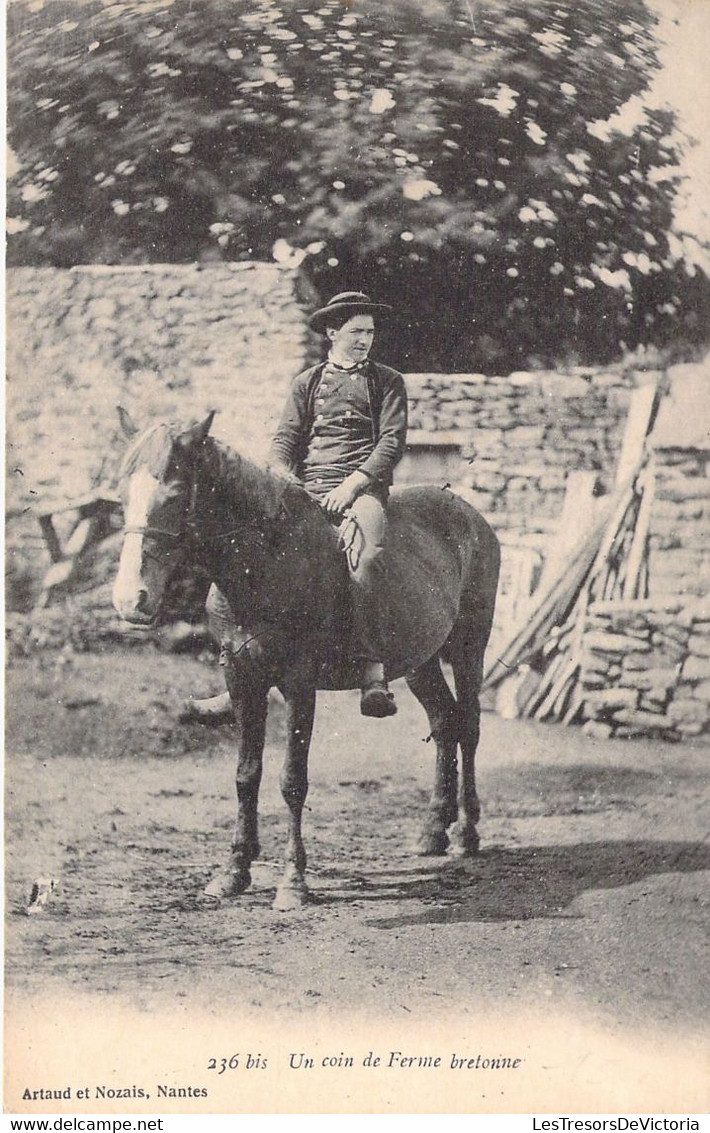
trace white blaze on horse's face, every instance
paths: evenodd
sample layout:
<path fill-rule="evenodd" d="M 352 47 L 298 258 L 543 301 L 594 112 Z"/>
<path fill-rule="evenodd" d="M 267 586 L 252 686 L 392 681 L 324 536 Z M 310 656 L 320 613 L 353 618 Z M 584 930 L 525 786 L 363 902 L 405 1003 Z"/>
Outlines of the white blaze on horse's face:
<path fill-rule="evenodd" d="M 144 469 L 138 469 L 128 480 L 124 513 L 126 531 L 113 591 L 113 604 L 119 615 L 126 620 L 135 624 L 150 624 L 155 617 L 170 573 L 174 564 L 174 541 L 164 536 L 150 534 L 150 528 L 175 529 L 175 518 L 159 515 L 160 505 L 166 501 L 166 486 Z"/>

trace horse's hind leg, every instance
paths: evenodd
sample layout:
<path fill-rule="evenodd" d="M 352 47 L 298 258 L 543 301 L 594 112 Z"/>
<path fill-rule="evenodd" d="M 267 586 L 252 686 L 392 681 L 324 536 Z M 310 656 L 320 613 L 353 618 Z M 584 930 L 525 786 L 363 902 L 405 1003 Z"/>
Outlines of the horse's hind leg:
<path fill-rule="evenodd" d="M 480 736 L 480 693 L 483 676 L 483 661 L 485 645 L 479 647 L 475 639 L 465 639 L 453 647 L 451 659 L 458 703 L 458 736 L 461 749 L 461 786 L 459 796 L 458 821 L 451 835 L 452 850 L 461 854 L 476 854 L 480 846 L 477 826 L 480 816 L 480 805 L 476 789 L 475 758 Z"/>
<path fill-rule="evenodd" d="M 442 855 L 449 844 L 447 829 L 457 819 L 457 709 L 456 702 L 443 675 L 438 657 L 434 655 L 407 680 L 408 686 L 427 712 L 431 736 L 436 744 L 436 765 L 434 785 L 427 816 L 417 847 L 419 853 L 425 855 Z"/>
<path fill-rule="evenodd" d="M 274 908 L 281 911 L 300 907 L 308 900 L 308 891 L 305 879 L 306 857 L 301 828 L 302 814 L 308 790 L 308 757 L 314 718 L 316 695 L 314 686 L 299 687 L 294 689 L 283 686 L 281 690 L 286 700 L 287 716 L 287 752 L 281 776 L 281 788 L 283 797 L 289 809 L 289 826 L 285 872 L 278 886 L 274 902 Z"/>

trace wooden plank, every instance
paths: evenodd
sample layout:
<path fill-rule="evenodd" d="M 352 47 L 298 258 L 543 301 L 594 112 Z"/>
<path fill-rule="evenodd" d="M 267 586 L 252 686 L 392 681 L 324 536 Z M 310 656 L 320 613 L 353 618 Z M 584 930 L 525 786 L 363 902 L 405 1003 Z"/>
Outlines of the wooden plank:
<path fill-rule="evenodd" d="M 615 482 L 617 488 L 625 484 L 642 459 L 646 439 L 655 419 L 660 401 L 660 388 L 659 381 L 657 378 L 635 389 L 631 396 L 628 415 L 617 468 Z"/>
<path fill-rule="evenodd" d="M 600 507 L 603 506 L 603 498 L 595 497 L 594 493 L 599 479 L 598 473 L 594 471 L 573 471 L 567 477 L 563 507 L 559 519 L 557 532 L 545 558 L 545 563 L 539 584 L 540 589 L 547 588 L 560 574 L 568 562 L 570 555 L 598 516 Z"/>
<path fill-rule="evenodd" d="M 498 685 L 495 703 L 495 712 L 505 719 L 516 719 L 525 714 L 524 709 L 525 704 L 531 699 L 540 681 L 540 675 L 528 667 L 522 666 Z"/>
<path fill-rule="evenodd" d="M 528 621 L 505 646 L 498 656 L 489 666 L 484 675 L 484 687 L 494 686 L 523 659 L 529 656 L 540 646 L 552 627 L 565 620 L 581 589 L 588 582 L 592 565 L 605 561 L 606 555 L 600 557 L 600 545 L 608 550 L 631 499 L 631 485 L 609 498 L 603 515 L 582 540 L 563 573 L 547 591 L 535 594 L 535 606 Z"/>
<path fill-rule="evenodd" d="M 606 526 L 590 571 L 590 576 L 594 577 L 600 573 L 612 553 L 628 511 L 634 500 L 633 486 L 636 476 L 636 471 L 624 488 L 611 497 L 615 504 L 611 513 L 609 521 Z"/>
<path fill-rule="evenodd" d="M 561 692 L 572 679 L 577 668 L 577 661 L 573 658 L 565 657 L 561 659 L 563 663 L 559 672 L 549 688 L 548 692 L 534 713 L 534 719 L 543 720 L 550 714 Z"/>
<path fill-rule="evenodd" d="M 617 471 L 615 491 L 604 506 L 603 514 L 582 537 L 559 577 L 537 592 L 533 609 L 527 622 L 504 647 L 498 657 L 489 666 L 484 675 L 484 687 L 495 686 L 518 664 L 541 648 L 552 627 L 566 618 L 575 602 L 579 606 L 575 645 L 579 645 L 586 611 L 594 581 L 606 566 L 615 546 L 620 546 L 625 519 L 632 525 L 634 520 L 626 515 L 634 501 L 634 485 L 645 459 L 646 438 L 655 418 L 660 398 L 660 387 L 657 379 L 635 390 L 632 395 L 626 429 Z M 608 588 L 613 594 L 617 570 L 606 571 L 602 595 Z"/>
<path fill-rule="evenodd" d="M 553 625 L 562 621 L 569 607 L 573 602 L 579 587 L 583 582 L 596 551 L 603 528 L 601 522 L 585 539 L 575 554 L 566 571 L 545 593 L 536 595 L 536 607 L 526 625 L 518 631 L 486 672 L 484 683 L 496 683 L 530 651 L 541 634 L 545 636 Z M 498 665 L 502 666 L 499 672 L 493 673 Z"/>
<path fill-rule="evenodd" d="M 643 493 L 639 509 L 633 538 L 626 562 L 626 573 L 625 582 L 622 593 L 625 598 L 635 598 L 641 596 L 639 592 L 642 578 L 652 511 L 655 493 L 655 462 L 652 456 L 646 466 L 643 483 Z"/>
<path fill-rule="evenodd" d="M 531 716 L 537 718 L 537 711 L 540 705 L 547 699 L 549 691 L 559 674 L 564 668 L 566 661 L 565 655 L 560 655 L 553 660 L 545 672 L 539 685 L 534 694 L 521 708 L 521 716 Z"/>
<path fill-rule="evenodd" d="M 47 514 L 39 514 L 38 520 L 45 542 L 49 551 L 50 557 L 53 563 L 59 562 L 63 557 L 61 546 L 52 522 L 52 513 Z"/>
<path fill-rule="evenodd" d="M 618 578 L 618 570 L 615 568 L 611 568 L 606 577 L 603 588 L 600 595 L 601 600 L 607 601 L 612 599 L 615 594 L 616 585 Z"/>
<path fill-rule="evenodd" d="M 578 687 L 580 676 L 580 669 L 578 664 L 575 664 L 567 681 L 560 691 L 557 698 L 552 707 L 552 715 L 554 719 L 559 720 L 563 719 Z"/>
<path fill-rule="evenodd" d="M 561 718 L 561 723 L 566 726 L 574 723 L 577 719 L 584 703 L 584 695 L 580 684 L 578 681 L 574 686 L 569 704 L 564 714 Z"/>
<path fill-rule="evenodd" d="M 83 516 L 87 516 L 104 507 L 110 510 L 121 508 L 121 501 L 119 497 L 106 492 L 99 493 L 91 493 L 69 500 L 57 501 L 53 503 L 45 503 L 38 512 L 40 523 L 44 517 L 49 517 L 69 511 L 78 510 Z"/>

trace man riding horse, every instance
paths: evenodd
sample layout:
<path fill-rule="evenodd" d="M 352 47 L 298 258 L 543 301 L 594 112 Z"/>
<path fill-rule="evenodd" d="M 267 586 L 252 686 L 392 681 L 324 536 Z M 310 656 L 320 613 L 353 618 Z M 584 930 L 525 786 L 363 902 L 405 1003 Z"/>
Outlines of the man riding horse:
<path fill-rule="evenodd" d="M 276 687 L 284 700 L 285 757 L 280 781 L 289 821 L 283 874 L 273 904 L 280 910 L 301 907 L 308 899 L 302 820 L 308 789 L 308 760 L 318 690 L 363 687 L 362 708 L 370 714 L 392 715 L 394 707 L 385 680 L 403 677 L 425 710 L 437 757 L 434 786 L 419 844 L 421 854 L 476 853 L 480 810 L 475 781 L 475 758 L 480 732 L 480 695 L 485 647 L 491 630 L 499 568 L 499 544 L 488 522 L 460 496 L 436 485 L 404 488 L 391 496 L 387 509 L 387 539 L 379 561 L 390 472 L 401 452 L 406 411 L 401 376 L 367 361 L 374 324 L 373 304 L 358 293 L 335 298 L 319 315 L 318 326 L 342 303 L 343 324 L 327 328 L 333 352 L 330 360 L 297 379 L 275 442 L 274 459 L 286 460 L 287 474 L 258 466 L 209 434 L 214 412 L 198 423 L 155 422 L 140 433 L 124 414 L 123 429 L 132 440 L 121 466 L 120 487 L 125 519 L 124 540 L 112 595 L 116 611 L 131 624 L 153 625 L 176 569 L 199 565 L 215 587 L 225 615 L 220 636 L 238 757 L 236 774 L 237 814 L 228 859 L 204 890 L 218 899 L 240 896 L 251 884 L 250 866 L 259 853 L 258 808 L 270 690 Z M 353 646 L 349 615 L 364 559 L 376 565 L 366 580 L 382 589 L 379 622 L 366 607 L 361 639 Z M 334 450 L 345 449 L 332 482 L 327 482 Z M 357 349 L 335 349 L 351 329 Z M 369 437 L 355 415 L 372 422 L 374 433 Z M 453 690 L 441 669 L 442 660 L 451 666 Z M 348 549 L 352 583 L 343 562 L 342 547 Z M 347 521 L 339 536 L 328 518 Z"/>
<path fill-rule="evenodd" d="M 293 381 L 270 450 L 270 462 L 274 470 L 301 483 L 340 531 L 347 553 L 351 584 L 354 648 L 361 672 L 361 714 L 381 718 L 394 715 L 397 710 L 383 666 L 381 558 L 384 547 L 387 502 L 395 467 L 404 453 L 407 425 L 407 394 L 402 374 L 369 358 L 377 321 L 392 308 L 375 302 L 362 292 L 339 293 L 310 317 L 311 328 L 325 335 L 330 347 L 326 360 L 300 373 Z M 187 717 L 208 722 L 227 717 L 232 713 L 228 694 L 188 703 Z M 223 596 L 213 586 L 207 603 L 214 624 L 226 628 L 231 618 Z"/>

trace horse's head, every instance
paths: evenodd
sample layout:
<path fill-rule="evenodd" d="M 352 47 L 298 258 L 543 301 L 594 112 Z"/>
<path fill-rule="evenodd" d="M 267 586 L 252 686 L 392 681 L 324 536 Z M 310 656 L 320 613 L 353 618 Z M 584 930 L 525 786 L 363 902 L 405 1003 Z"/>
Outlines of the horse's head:
<path fill-rule="evenodd" d="M 152 426 L 139 435 L 125 411 L 119 411 L 123 430 L 133 441 L 121 467 L 120 486 L 124 509 L 125 531 L 118 572 L 113 589 L 113 604 L 120 616 L 131 623 L 148 625 L 156 618 L 170 576 L 187 552 L 188 530 L 195 504 L 196 460 L 208 435 L 214 412 L 198 424 L 186 429 L 173 425 L 160 424 Z"/>

